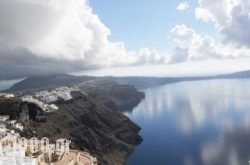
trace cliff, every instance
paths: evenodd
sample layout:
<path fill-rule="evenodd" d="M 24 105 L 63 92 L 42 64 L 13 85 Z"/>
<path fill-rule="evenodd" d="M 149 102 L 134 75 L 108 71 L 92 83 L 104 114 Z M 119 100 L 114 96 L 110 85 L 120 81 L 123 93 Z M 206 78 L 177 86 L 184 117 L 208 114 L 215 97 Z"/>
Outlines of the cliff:
<path fill-rule="evenodd" d="M 22 102 L 22 100 L 18 98 L 8 98 L 10 99 L 0 97 L 0 115 L 8 115 L 10 116 L 10 120 L 17 120 L 22 123 L 25 124 L 31 120 L 36 120 L 36 116 L 43 114 L 43 111 L 36 105 L 32 103 Z"/>
<path fill-rule="evenodd" d="M 34 130 L 36 131 L 38 137 L 48 137 L 52 140 L 59 138 L 64 137 L 68 138 L 72 140 L 72 147 L 87 151 L 89 152 L 98 158 L 99 164 L 108 164 L 113 165 L 124 164 L 124 161 L 127 154 L 133 150 L 134 146 L 142 141 L 142 139 L 138 134 L 140 127 L 133 123 L 129 118 L 118 112 L 114 112 L 114 111 L 101 104 L 97 104 L 89 100 L 84 96 L 79 95 L 78 93 L 78 97 L 70 101 L 58 103 L 59 109 L 56 113 L 46 114 L 47 122 L 43 123 L 39 123 L 35 122 L 27 127 L 26 136 L 31 135 L 30 133 Z"/>
<path fill-rule="evenodd" d="M 71 147 L 90 152 L 93 155 L 98 159 L 98 164 L 105 164 L 114 165 L 125 164 L 125 158 L 134 148 L 138 144 L 143 140 L 138 134 L 140 128 L 127 117 L 118 111 L 123 110 L 130 110 L 144 98 L 144 94 L 138 91 L 133 87 L 126 85 L 118 85 L 117 83 L 107 82 L 92 82 L 79 85 L 79 87 L 85 94 L 79 91 L 75 91 L 71 93 L 73 99 L 65 101 L 64 100 L 60 100 L 54 103 L 60 108 L 56 112 L 50 113 L 40 112 L 40 110 L 32 104 L 24 102 L 17 98 L 11 99 L 4 99 L 0 105 L 0 114 L 8 115 L 12 115 L 14 119 L 20 120 L 28 116 L 28 121 L 24 131 L 21 135 L 29 138 L 33 136 L 44 137 L 49 137 L 52 143 L 56 139 L 64 137 L 72 140 Z M 42 122 L 38 121 L 37 117 L 47 118 Z"/>
<path fill-rule="evenodd" d="M 84 84 L 79 86 L 83 92 L 84 91 L 87 95 L 89 100 L 96 103 L 104 105 L 110 109 L 117 111 L 131 111 L 145 96 L 146 95 L 142 92 L 137 91 L 134 86 L 128 85 L 120 85 L 116 82 L 111 81 L 107 80 L 105 81 L 101 80 L 103 81 L 97 81 L 93 82 L 85 83 Z"/>

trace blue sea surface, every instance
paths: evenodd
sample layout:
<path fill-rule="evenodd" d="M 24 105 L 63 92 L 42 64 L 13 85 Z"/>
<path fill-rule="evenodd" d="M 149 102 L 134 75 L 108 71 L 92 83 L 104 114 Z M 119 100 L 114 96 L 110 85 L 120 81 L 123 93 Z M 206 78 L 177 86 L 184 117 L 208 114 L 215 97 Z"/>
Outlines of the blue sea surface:
<path fill-rule="evenodd" d="M 12 80 L 0 80 L 0 91 L 7 90 L 8 89 L 13 85 L 18 82 L 24 80 L 22 79 L 14 79 Z"/>
<path fill-rule="evenodd" d="M 231 80 L 215 80 L 197 81 L 183 82 L 157 87 L 151 88 L 144 90 L 146 96 L 144 100 L 131 112 L 126 113 L 130 118 L 142 128 L 140 134 L 144 140 L 140 145 L 136 147 L 134 152 L 128 157 L 128 165 L 212 165 L 247 165 L 250 158 L 250 79 L 233 79 Z"/>

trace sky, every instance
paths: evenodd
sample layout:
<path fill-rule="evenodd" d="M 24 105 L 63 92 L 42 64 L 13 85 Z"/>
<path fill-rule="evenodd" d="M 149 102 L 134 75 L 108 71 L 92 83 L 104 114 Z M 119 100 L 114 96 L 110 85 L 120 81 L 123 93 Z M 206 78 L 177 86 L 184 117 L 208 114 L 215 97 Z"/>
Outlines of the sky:
<path fill-rule="evenodd" d="M 72 1 L 64 0 L 0 0 L 0 79 L 22 77 L 37 74 L 46 74 L 66 72 L 77 74 L 125 76 L 131 75 L 140 76 L 165 76 L 218 74 L 250 69 L 250 21 L 250 0 L 189 0 L 185 1 L 141 0 L 132 1 L 112 0 L 107 1 L 93 0 L 76 0 Z"/>
<path fill-rule="evenodd" d="M 137 1 L 129 0 L 124 1 L 120 0 L 101 1 L 99 0 L 91 0 L 89 2 L 93 10 L 107 26 L 112 30 L 112 34 L 110 37 L 110 41 L 123 41 L 126 45 L 127 50 L 138 50 L 144 47 L 152 49 L 156 49 L 160 51 L 169 51 L 173 48 L 174 44 L 170 38 L 169 33 L 174 26 L 178 24 L 185 24 L 191 27 L 195 27 L 202 33 L 209 33 L 215 35 L 212 31 L 213 31 L 213 24 L 203 24 L 196 20 L 194 16 L 194 7 L 198 5 L 198 1 L 195 0 L 191 1 L 170 1 L 156 0 L 152 1 L 138 0 Z M 185 10 L 185 12 L 180 12 L 180 10 L 175 10 L 179 4 L 185 4 L 182 10 Z"/>

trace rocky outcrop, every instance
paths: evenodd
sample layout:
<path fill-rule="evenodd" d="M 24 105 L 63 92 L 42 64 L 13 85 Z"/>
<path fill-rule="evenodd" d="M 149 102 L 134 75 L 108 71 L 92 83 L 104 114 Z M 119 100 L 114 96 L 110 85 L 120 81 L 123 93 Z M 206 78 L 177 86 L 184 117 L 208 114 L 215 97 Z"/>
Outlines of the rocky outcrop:
<path fill-rule="evenodd" d="M 102 104 L 111 109 L 117 111 L 131 111 L 135 106 L 139 104 L 142 99 L 144 99 L 145 95 L 143 92 L 140 92 L 135 89 L 135 87 L 128 85 L 119 85 L 118 83 L 110 81 L 94 81 L 96 82 L 86 83 L 80 87 L 87 95 L 90 100 L 96 103 Z"/>
<path fill-rule="evenodd" d="M 41 114 L 43 113 L 41 109 L 36 105 L 32 103 L 24 102 L 21 99 L 17 98 L 1 98 L 0 96 L 0 115 L 8 115 L 10 116 L 10 120 L 17 120 L 22 123 L 24 123 L 31 119 L 32 120 L 34 120 L 36 115 Z"/>
<path fill-rule="evenodd" d="M 47 114 L 47 121 L 44 123 L 40 123 L 34 122 L 27 127 L 25 132 L 27 136 L 31 136 L 33 131 L 35 131 L 38 137 L 49 137 L 52 141 L 62 137 L 70 138 L 73 141 L 71 147 L 90 152 L 92 154 L 97 157 L 99 164 L 113 164 L 117 165 L 121 164 L 125 164 L 125 158 L 129 152 L 131 152 L 135 146 L 143 140 L 138 134 L 140 128 L 127 117 L 119 112 L 113 110 L 97 102 L 93 102 L 93 99 L 90 99 L 81 93 L 73 92 L 74 99 L 70 101 L 61 101 L 57 103 L 59 110 L 54 113 Z"/>
<path fill-rule="evenodd" d="M 27 123 L 28 122 L 30 117 L 29 116 L 29 112 L 28 105 L 24 103 L 22 103 L 20 109 L 19 119 L 21 123 Z"/>

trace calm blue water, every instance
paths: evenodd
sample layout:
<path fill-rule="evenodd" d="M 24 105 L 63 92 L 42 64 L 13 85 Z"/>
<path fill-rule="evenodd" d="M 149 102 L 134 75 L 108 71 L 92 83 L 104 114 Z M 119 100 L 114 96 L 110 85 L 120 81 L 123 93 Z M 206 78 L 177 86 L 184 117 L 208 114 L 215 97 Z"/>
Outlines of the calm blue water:
<path fill-rule="evenodd" d="M 15 79 L 11 80 L 0 80 L 0 91 L 8 89 L 13 85 L 18 82 L 24 80 L 22 79 Z"/>
<path fill-rule="evenodd" d="M 250 158 L 250 80 L 214 80 L 204 81 L 184 82 L 162 86 L 145 90 L 146 96 L 145 100 L 140 103 L 132 112 L 127 114 L 131 119 L 143 128 L 140 133 L 144 139 L 143 143 L 136 147 L 135 151 L 128 159 L 128 165 L 221 165 L 247 165 Z"/>

